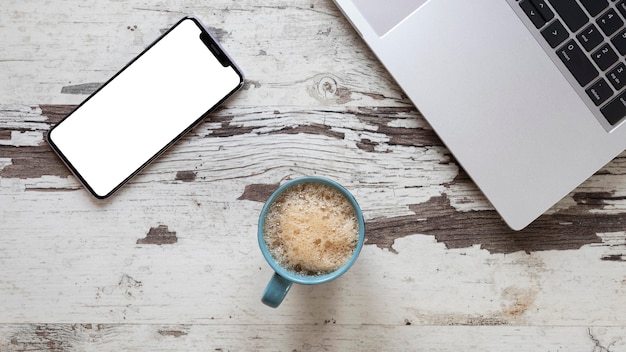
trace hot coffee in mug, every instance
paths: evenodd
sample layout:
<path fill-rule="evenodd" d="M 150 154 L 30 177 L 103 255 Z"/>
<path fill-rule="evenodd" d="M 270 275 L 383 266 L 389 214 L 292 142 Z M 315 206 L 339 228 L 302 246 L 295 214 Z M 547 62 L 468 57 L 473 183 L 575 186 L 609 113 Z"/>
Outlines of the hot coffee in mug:
<path fill-rule="evenodd" d="M 293 282 L 304 284 L 317 284 L 332 280 L 344 273 L 355 261 L 363 244 L 364 226 L 361 210 L 351 194 L 341 186 L 333 181 L 317 177 L 306 177 L 289 182 L 281 186 L 270 198 L 263 209 L 259 222 L 259 244 L 266 259 L 276 272 L 269 284 L 263 297 L 263 303 L 275 307 L 281 303 Z"/>

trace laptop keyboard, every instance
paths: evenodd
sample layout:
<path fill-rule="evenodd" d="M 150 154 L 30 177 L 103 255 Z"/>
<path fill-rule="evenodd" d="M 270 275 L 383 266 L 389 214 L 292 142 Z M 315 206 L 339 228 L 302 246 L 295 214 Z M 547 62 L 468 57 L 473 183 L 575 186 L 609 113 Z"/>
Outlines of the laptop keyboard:
<path fill-rule="evenodd" d="M 547 44 L 554 52 L 610 126 L 615 126 L 626 117 L 626 67 L 624 58 L 626 54 L 626 0 L 520 0 L 519 6 L 530 20 Z"/>

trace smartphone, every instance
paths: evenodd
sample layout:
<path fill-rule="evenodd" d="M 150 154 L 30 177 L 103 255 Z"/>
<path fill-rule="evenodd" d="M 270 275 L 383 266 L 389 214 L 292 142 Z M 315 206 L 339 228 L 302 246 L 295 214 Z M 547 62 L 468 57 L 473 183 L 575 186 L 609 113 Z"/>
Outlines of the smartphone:
<path fill-rule="evenodd" d="M 241 71 L 196 17 L 185 17 L 165 33 L 90 96 L 66 117 L 49 131 L 47 139 L 53 149 L 95 198 L 107 198 L 196 125 L 207 115 L 243 86 L 244 79 Z"/>

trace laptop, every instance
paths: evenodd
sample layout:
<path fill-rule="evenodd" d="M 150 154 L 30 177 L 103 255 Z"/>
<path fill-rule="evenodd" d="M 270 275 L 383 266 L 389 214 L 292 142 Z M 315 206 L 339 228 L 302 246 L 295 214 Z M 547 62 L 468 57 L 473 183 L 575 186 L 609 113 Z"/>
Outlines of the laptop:
<path fill-rule="evenodd" d="M 626 59 L 626 0 L 471 0 L 334 0 L 344 14 L 509 226 L 516 231 L 524 228 L 624 150 L 626 146 Z"/>

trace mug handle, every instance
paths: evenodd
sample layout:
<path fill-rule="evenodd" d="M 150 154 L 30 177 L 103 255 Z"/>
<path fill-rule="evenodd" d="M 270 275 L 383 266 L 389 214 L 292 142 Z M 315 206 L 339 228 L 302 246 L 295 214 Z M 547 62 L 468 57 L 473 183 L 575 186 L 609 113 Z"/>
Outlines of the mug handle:
<path fill-rule="evenodd" d="M 284 278 L 275 272 L 273 276 L 270 280 L 265 290 L 262 298 L 262 302 L 270 307 L 275 308 L 279 306 L 282 302 L 286 296 L 292 285 L 292 282 Z"/>

